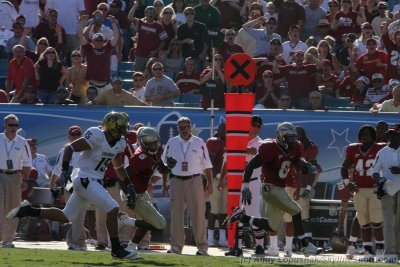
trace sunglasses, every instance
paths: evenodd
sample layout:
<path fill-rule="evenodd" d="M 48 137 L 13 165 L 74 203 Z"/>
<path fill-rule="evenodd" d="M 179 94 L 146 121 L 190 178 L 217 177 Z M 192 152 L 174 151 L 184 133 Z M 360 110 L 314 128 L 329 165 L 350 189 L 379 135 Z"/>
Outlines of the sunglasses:
<path fill-rule="evenodd" d="M 134 79 L 135 82 L 142 81 L 145 79 Z"/>
<path fill-rule="evenodd" d="M 18 124 L 6 124 L 10 127 L 17 127 L 20 125 Z"/>
<path fill-rule="evenodd" d="M 260 129 L 262 126 L 261 124 L 252 124 L 252 126 Z"/>
<path fill-rule="evenodd" d="M 235 34 L 233 33 L 227 33 L 226 36 L 235 36 Z"/>
<path fill-rule="evenodd" d="M 74 136 L 80 136 L 83 134 L 80 132 L 74 132 L 76 133 L 72 133 L 69 135 Z"/>
<path fill-rule="evenodd" d="M 40 45 L 48 46 L 47 43 L 41 42 L 37 44 Z"/>
<path fill-rule="evenodd" d="M 215 58 L 215 61 L 221 61 L 223 60 L 219 58 Z"/>
<path fill-rule="evenodd" d="M 110 8 L 118 8 L 118 6 L 110 5 Z"/>
<path fill-rule="evenodd" d="M 106 8 L 98 8 L 98 10 L 103 11 L 108 11 L 108 9 Z"/>
<path fill-rule="evenodd" d="M 374 83 L 381 83 L 384 81 L 381 79 L 375 79 L 371 81 Z"/>
<path fill-rule="evenodd" d="M 156 71 L 160 71 L 164 69 L 162 68 L 154 68 L 151 70 Z"/>
<path fill-rule="evenodd" d="M 46 54 L 55 54 L 55 52 L 53 51 L 49 51 L 49 52 L 44 53 Z"/>
<path fill-rule="evenodd" d="M 72 55 L 72 57 L 79 57 L 80 59 L 81 55 L 77 54 L 73 54 L 75 55 Z"/>
<path fill-rule="evenodd" d="M 182 131 L 191 127 L 192 126 L 189 125 L 185 126 L 179 126 L 179 129 Z"/>
<path fill-rule="evenodd" d="M 185 16 L 194 15 L 194 12 L 187 12 L 186 14 L 185 12 Z"/>
<path fill-rule="evenodd" d="M 279 100 L 284 101 L 290 101 L 290 99 L 288 98 L 282 98 Z"/>
<path fill-rule="evenodd" d="M 363 30 L 366 29 L 372 29 L 372 27 L 368 26 L 366 26 L 362 28 Z"/>
<path fill-rule="evenodd" d="M 167 11 L 169 12 L 163 12 L 163 14 L 167 14 L 172 15 L 174 13 Z"/>
<path fill-rule="evenodd" d="M 322 99 L 319 97 L 310 97 L 310 99 Z"/>

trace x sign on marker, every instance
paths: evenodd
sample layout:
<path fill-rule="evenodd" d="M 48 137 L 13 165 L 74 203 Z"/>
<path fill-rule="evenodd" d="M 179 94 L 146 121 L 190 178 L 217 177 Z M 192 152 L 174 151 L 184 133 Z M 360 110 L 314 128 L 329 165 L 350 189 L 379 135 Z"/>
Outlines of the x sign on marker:
<path fill-rule="evenodd" d="M 248 55 L 243 53 L 238 53 L 229 57 L 226 61 L 224 65 L 225 78 L 227 79 L 229 83 L 235 86 L 245 86 L 251 84 L 255 78 L 256 74 L 256 64 L 252 58 Z"/>

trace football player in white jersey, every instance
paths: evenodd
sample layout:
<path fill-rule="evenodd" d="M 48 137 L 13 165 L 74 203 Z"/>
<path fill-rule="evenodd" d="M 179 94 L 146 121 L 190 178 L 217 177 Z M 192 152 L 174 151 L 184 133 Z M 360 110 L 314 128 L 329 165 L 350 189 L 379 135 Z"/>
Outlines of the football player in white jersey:
<path fill-rule="evenodd" d="M 133 186 L 123 166 L 123 162 L 122 158 L 119 154 L 124 152 L 126 145 L 126 141 L 120 138 L 125 135 L 129 127 L 127 117 L 120 113 L 116 112 L 110 112 L 104 117 L 102 128 L 92 127 L 87 130 L 82 137 L 68 145 L 65 149 L 62 166 L 62 173 L 60 177 L 61 182 L 70 179 L 71 171 L 70 162 L 73 152 L 81 152 L 78 164 L 78 171 L 74 172 L 73 183 L 74 191 L 63 210 L 55 208 L 34 208 L 28 201 L 24 201 L 7 215 L 8 218 L 24 217 L 29 216 L 43 218 L 55 221 L 65 222 L 65 223 L 76 220 L 79 215 L 90 203 L 103 210 L 107 213 L 107 228 L 111 242 L 111 253 L 113 257 L 124 259 L 138 259 L 137 251 L 126 251 L 120 244 L 118 236 L 118 224 L 117 220 L 119 212 L 119 208 L 118 204 L 101 184 L 107 164 L 112 161 L 118 177 L 121 181 L 121 186 L 128 198 L 127 204 L 129 208 L 134 208 L 136 196 Z"/>

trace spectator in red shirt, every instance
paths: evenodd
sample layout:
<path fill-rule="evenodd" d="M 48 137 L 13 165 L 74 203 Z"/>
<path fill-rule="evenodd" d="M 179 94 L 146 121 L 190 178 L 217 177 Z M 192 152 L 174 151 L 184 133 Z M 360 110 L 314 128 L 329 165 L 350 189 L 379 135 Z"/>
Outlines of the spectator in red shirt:
<path fill-rule="evenodd" d="M 89 80 L 89 84 L 96 87 L 99 94 L 104 91 L 113 87 L 110 83 L 110 60 L 112 53 L 112 51 L 116 45 L 119 38 L 120 37 L 115 18 L 113 16 L 109 16 L 112 23 L 113 33 L 113 38 L 109 41 L 106 40 L 103 34 L 97 33 L 93 35 L 93 40 L 89 41 L 84 35 L 83 28 L 87 21 L 89 16 L 87 15 L 82 15 L 81 17 L 78 34 L 79 36 L 83 51 L 85 52 L 87 64 L 86 80 Z"/>
<path fill-rule="evenodd" d="M 225 40 L 223 44 L 218 48 L 218 53 L 221 54 L 225 62 L 231 55 L 232 55 L 236 53 L 244 53 L 242 46 L 236 43 L 235 44 L 235 39 L 236 33 L 233 29 L 229 29 L 225 31 Z"/>
<path fill-rule="evenodd" d="M 195 61 L 193 58 L 189 57 L 185 59 L 185 71 L 179 72 L 176 77 L 175 81 L 182 94 L 195 93 L 199 93 L 200 79 L 200 73 L 196 72 Z"/>
<path fill-rule="evenodd" d="M 9 62 L 8 67 L 8 73 L 6 87 L 6 92 L 10 95 L 11 90 L 15 89 L 14 95 L 18 96 L 22 88 L 28 85 L 36 85 L 35 79 L 34 66 L 33 62 L 27 57 L 25 55 L 25 47 L 21 45 L 15 45 L 13 48 L 13 52 L 14 58 Z"/>
<path fill-rule="evenodd" d="M 301 51 L 296 51 L 294 54 L 294 62 L 295 63 L 279 67 L 277 62 L 282 56 L 278 56 L 274 62 L 273 69 L 273 73 L 280 74 L 286 78 L 288 86 L 288 93 L 292 100 L 292 103 L 298 108 L 304 108 L 307 102 L 309 92 L 316 90 L 315 81 L 309 78 L 316 74 L 317 68 L 317 64 L 303 64 L 304 57 L 304 53 Z M 312 53 L 308 55 L 312 57 Z"/>
<path fill-rule="evenodd" d="M 339 97 L 340 93 L 337 87 L 337 81 L 338 77 L 334 74 L 332 72 L 332 62 L 327 59 L 326 59 L 322 61 L 322 73 L 316 76 L 316 84 L 318 84 L 318 86 L 323 86 L 323 90 L 322 91 L 320 90 L 324 95 L 328 95 L 334 97 Z"/>
<path fill-rule="evenodd" d="M 370 84 L 370 80 L 366 77 L 364 76 L 360 76 L 354 83 L 352 87 L 351 91 L 353 91 L 351 98 L 350 106 L 355 107 L 360 107 L 364 106 L 364 101 L 368 86 Z"/>
<path fill-rule="evenodd" d="M 366 48 L 367 46 L 368 52 L 363 54 L 356 60 L 355 64 L 350 63 L 350 72 L 358 72 L 372 80 L 372 74 L 378 73 L 382 74 L 385 79 L 386 75 L 386 72 L 388 64 L 388 55 L 383 51 L 377 49 L 377 41 L 373 38 L 369 38 L 366 43 Z"/>
<path fill-rule="evenodd" d="M 387 22 L 383 22 L 382 33 L 382 39 L 381 39 L 386 49 L 387 53 L 390 57 L 388 66 L 387 79 L 397 79 L 400 75 L 400 62 L 399 58 L 400 52 L 400 29 L 399 29 L 395 31 L 393 39 L 391 39 L 389 35 L 388 30 L 389 23 Z"/>
<path fill-rule="evenodd" d="M 342 39 L 343 34 L 352 33 L 358 32 L 357 26 L 361 25 L 366 20 L 363 12 L 360 12 L 360 15 L 359 15 L 351 9 L 352 5 L 351 0 L 341 0 L 341 10 L 336 14 L 332 24 L 331 28 L 334 33 L 334 37 L 336 38 L 336 42 L 337 46 L 334 50 L 336 51 L 341 48 L 343 42 Z"/>
<path fill-rule="evenodd" d="M 32 37 L 37 40 L 43 37 L 46 37 L 48 41 L 50 46 L 55 48 L 57 52 L 60 52 L 65 41 L 65 30 L 57 23 L 58 15 L 57 10 L 51 8 L 47 10 L 46 18 L 41 21 L 33 30 Z"/>
<path fill-rule="evenodd" d="M 146 66 L 147 61 L 152 57 L 156 57 L 158 53 L 164 46 L 168 36 L 163 26 L 159 22 L 155 21 L 156 11 L 154 7 L 150 6 L 146 7 L 145 12 L 145 18 L 141 19 L 134 17 L 135 4 L 130 11 L 127 18 L 137 26 L 138 32 L 137 46 L 135 50 L 135 62 L 134 71 L 144 71 Z"/>

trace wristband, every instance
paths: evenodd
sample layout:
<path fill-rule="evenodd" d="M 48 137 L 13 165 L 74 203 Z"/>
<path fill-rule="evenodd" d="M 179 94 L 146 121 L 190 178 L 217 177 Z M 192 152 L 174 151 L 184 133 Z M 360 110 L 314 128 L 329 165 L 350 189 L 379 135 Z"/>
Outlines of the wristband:
<path fill-rule="evenodd" d="M 306 190 L 311 191 L 312 190 L 312 186 L 311 185 L 307 185 L 306 188 Z"/>
<path fill-rule="evenodd" d="M 62 170 L 69 170 L 69 169 L 70 165 L 69 167 L 69 162 L 64 161 L 66 162 L 62 162 Z"/>
<path fill-rule="evenodd" d="M 219 172 L 216 176 L 217 179 L 220 179 L 221 178 L 221 174 Z"/>
<path fill-rule="evenodd" d="M 346 186 L 350 183 L 350 180 L 348 178 L 343 180 Z"/>
<path fill-rule="evenodd" d="M 243 188 L 249 188 L 249 183 L 247 182 L 243 182 Z"/>

